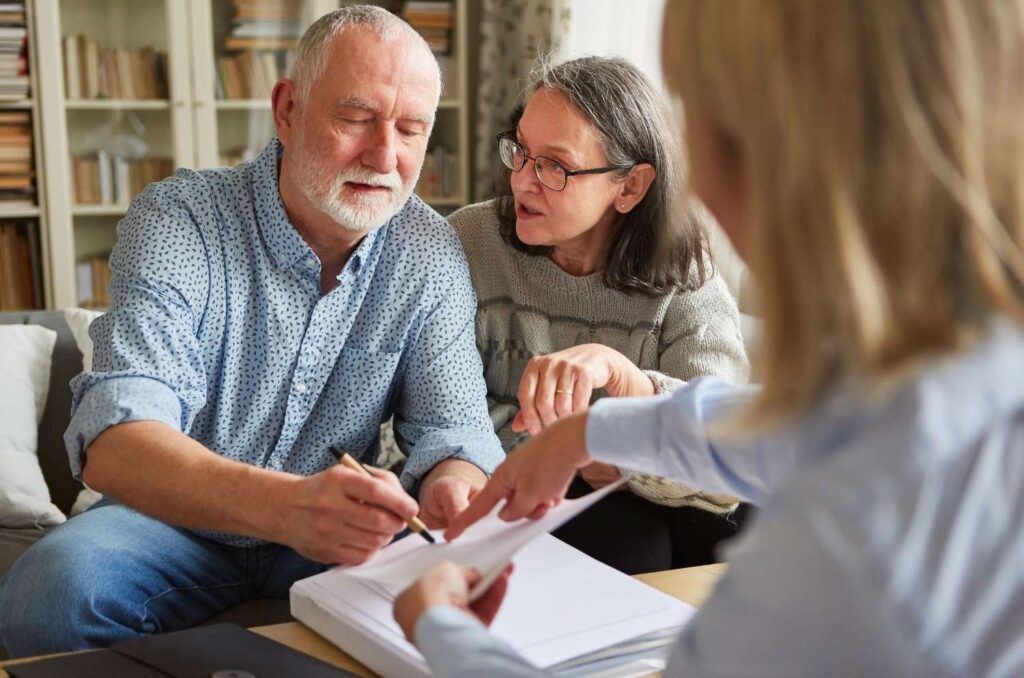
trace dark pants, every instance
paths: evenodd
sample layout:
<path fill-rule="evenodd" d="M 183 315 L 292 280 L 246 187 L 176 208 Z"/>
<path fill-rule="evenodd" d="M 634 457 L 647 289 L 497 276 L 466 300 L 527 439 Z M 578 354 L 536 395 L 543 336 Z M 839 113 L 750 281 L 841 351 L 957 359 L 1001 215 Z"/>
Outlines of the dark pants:
<path fill-rule="evenodd" d="M 627 574 L 634 574 L 716 563 L 717 545 L 737 534 L 750 508 L 743 504 L 729 516 L 718 515 L 692 507 L 668 507 L 652 503 L 626 490 L 612 493 L 553 533 L 556 537 L 596 559 Z M 578 476 L 570 487 L 567 497 L 574 498 L 587 494 L 593 489 Z"/>

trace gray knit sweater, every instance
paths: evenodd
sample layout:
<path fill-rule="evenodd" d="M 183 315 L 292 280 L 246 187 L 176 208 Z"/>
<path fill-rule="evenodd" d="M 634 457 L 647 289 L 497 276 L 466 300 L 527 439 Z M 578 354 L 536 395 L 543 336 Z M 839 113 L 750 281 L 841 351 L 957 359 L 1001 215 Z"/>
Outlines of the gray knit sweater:
<path fill-rule="evenodd" d="M 521 376 L 529 359 L 586 343 L 599 343 L 620 352 L 649 375 L 659 394 L 676 389 L 686 380 L 713 374 L 743 383 L 747 379 L 749 368 L 740 333 L 738 307 L 718 274 L 694 292 L 680 291 L 658 297 L 626 294 L 604 286 L 601 272 L 579 278 L 566 273 L 548 258 L 520 253 L 501 239 L 493 201 L 466 206 L 449 216 L 464 245 L 478 299 L 476 338 L 484 366 L 491 420 L 506 452 L 512 450 L 528 436 L 511 431 L 511 423 L 518 410 L 517 391 Z M 673 506 L 690 505 L 718 512 L 730 510 L 736 503 L 731 497 L 709 495 L 661 478 L 639 475 L 630 478 L 630 489 L 640 496 L 661 504 Z"/>

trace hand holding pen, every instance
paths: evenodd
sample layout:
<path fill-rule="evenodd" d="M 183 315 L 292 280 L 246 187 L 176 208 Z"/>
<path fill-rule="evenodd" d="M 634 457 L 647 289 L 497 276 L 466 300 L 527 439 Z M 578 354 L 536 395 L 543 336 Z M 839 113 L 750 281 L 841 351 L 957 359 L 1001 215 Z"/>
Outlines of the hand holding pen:
<path fill-rule="evenodd" d="M 340 464 L 344 466 L 368 477 L 372 477 L 371 472 L 362 464 L 347 453 L 342 453 L 332 448 L 332 453 Z M 416 516 L 414 516 L 406 522 L 409 529 L 423 537 L 428 542 L 432 544 L 435 543 L 435 539 L 429 532 L 425 524 Z"/>

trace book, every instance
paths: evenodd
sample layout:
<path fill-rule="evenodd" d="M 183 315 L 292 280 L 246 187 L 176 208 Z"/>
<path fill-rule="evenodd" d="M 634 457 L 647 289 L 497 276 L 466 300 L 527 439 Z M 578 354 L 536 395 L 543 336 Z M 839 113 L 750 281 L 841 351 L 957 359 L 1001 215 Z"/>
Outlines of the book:
<path fill-rule="evenodd" d="M 35 222 L 6 221 L 0 223 L 0 311 L 35 309 L 41 300 L 36 291 L 36 279 L 37 273 L 33 270 L 34 262 L 38 262 L 38 253 L 33 252 L 32 247 L 35 238 L 31 232 L 36 228 Z"/>
<path fill-rule="evenodd" d="M 538 521 L 503 522 L 493 513 L 470 528 L 456 541 L 447 545 L 438 531 L 436 546 L 419 539 L 401 539 L 384 549 L 362 566 L 337 568 L 295 583 L 290 590 L 291 614 L 380 675 L 429 676 L 426 660 L 405 638 L 392 616 L 393 599 L 424 571 L 444 559 L 475 568 L 485 575 L 479 589 L 485 589 L 503 570 L 510 557 L 516 566 L 503 604 L 490 630 L 517 650 L 533 665 L 556 674 L 585 675 L 597 666 L 604 670 L 642 662 L 648 673 L 662 668 L 676 634 L 693 614 L 693 608 L 595 560 L 546 533 L 616 489 L 615 483 L 580 499 L 564 500 Z"/>

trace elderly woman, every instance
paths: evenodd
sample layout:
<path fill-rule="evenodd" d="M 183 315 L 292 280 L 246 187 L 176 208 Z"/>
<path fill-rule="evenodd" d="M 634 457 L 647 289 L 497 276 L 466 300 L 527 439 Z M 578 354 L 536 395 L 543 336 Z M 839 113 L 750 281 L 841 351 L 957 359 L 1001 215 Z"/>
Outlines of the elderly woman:
<path fill-rule="evenodd" d="M 464 245 L 478 297 L 477 344 L 483 358 L 492 422 L 507 452 L 560 418 L 586 409 L 598 396 L 642 396 L 671 392 L 685 381 L 709 374 L 744 382 L 748 372 L 734 300 L 706 257 L 702 210 L 676 201 L 676 147 L 658 95 L 641 72 L 625 60 L 591 57 L 538 68 L 524 108 L 511 129 L 498 137 L 498 152 L 507 172 L 506 196 L 459 210 L 449 217 Z M 555 536 L 627 574 L 714 562 L 713 545 L 737 530 L 728 514 L 737 506 L 732 496 L 708 494 L 649 475 L 630 476 L 628 491 L 613 495 L 557 532 Z M 581 470 L 570 491 L 574 497 L 619 478 L 615 466 L 595 463 Z"/>

